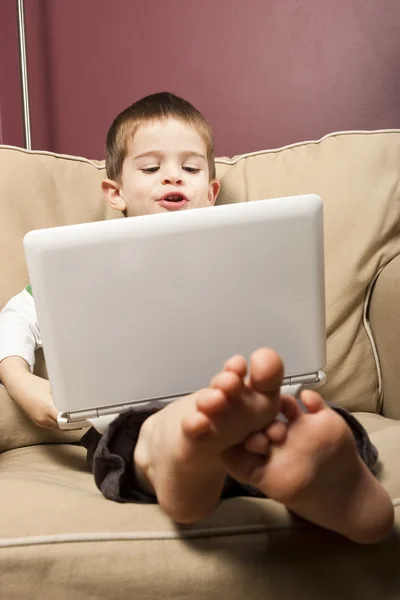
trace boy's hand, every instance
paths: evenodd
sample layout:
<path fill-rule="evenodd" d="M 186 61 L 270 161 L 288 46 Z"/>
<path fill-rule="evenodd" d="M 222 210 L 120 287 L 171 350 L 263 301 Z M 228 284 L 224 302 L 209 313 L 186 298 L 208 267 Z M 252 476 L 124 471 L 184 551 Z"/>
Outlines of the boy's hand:
<path fill-rule="evenodd" d="M 26 379 L 26 391 L 17 402 L 22 409 L 35 424 L 40 427 L 55 429 L 59 429 L 57 418 L 58 412 L 54 405 L 53 398 L 51 392 L 49 381 L 40 377 L 28 373 Z"/>
<path fill-rule="evenodd" d="M 52 429 L 59 429 L 57 418 L 58 412 L 54 405 L 49 382 L 45 379 L 32 374 L 26 362 L 21 357 L 10 357 L 3 360 L 0 364 L 0 377 L 10 396 L 37 426 Z"/>

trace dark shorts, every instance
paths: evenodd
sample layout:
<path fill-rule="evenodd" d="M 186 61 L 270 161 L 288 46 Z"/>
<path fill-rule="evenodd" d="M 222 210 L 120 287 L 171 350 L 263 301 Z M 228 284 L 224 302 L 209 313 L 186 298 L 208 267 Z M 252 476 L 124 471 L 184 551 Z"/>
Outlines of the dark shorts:
<path fill-rule="evenodd" d="M 102 435 L 92 428 L 83 436 L 81 442 L 87 450 L 87 458 L 89 467 L 93 473 L 96 485 L 106 498 L 119 502 L 157 503 L 156 497 L 142 491 L 136 478 L 133 463 L 133 453 L 138 439 L 141 426 L 146 419 L 161 408 L 156 407 L 147 409 L 141 408 L 129 410 L 120 414 L 110 425 L 106 433 Z M 332 405 L 330 406 L 343 417 L 352 431 L 356 442 L 359 455 L 372 472 L 378 459 L 378 452 L 371 442 L 366 431 L 356 418 L 342 408 Z M 240 484 L 231 478 L 227 477 L 221 497 L 226 498 L 240 496 L 265 497 L 261 492 L 250 486 Z"/>

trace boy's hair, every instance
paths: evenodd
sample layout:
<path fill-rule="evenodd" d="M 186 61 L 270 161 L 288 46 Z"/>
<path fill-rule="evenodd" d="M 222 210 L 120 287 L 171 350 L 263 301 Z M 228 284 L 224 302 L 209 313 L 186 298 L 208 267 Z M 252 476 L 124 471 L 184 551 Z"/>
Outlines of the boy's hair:
<path fill-rule="evenodd" d="M 107 134 L 106 141 L 106 167 L 107 177 L 115 181 L 121 181 L 123 163 L 126 157 L 128 148 L 128 142 L 133 139 L 136 132 L 141 125 L 154 121 L 161 121 L 171 118 L 176 119 L 196 129 L 206 144 L 210 181 L 216 178 L 213 135 L 210 126 L 200 111 L 187 101 L 173 94 L 166 92 L 161 92 L 147 96 L 132 104 L 118 115 L 114 120 Z"/>

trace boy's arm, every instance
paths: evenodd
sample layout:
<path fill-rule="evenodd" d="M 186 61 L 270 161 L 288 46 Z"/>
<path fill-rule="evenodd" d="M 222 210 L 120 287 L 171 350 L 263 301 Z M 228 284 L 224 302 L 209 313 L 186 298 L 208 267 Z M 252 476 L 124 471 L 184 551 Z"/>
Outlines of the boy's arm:
<path fill-rule="evenodd" d="M 46 380 L 31 373 L 28 365 L 23 358 L 16 356 L 11 356 L 4 359 L 0 364 L 0 378 L 10 396 L 37 426 L 55 429 L 59 429 L 57 421 L 58 412 L 54 405 L 49 382 Z"/>
<path fill-rule="evenodd" d="M 0 381 L 6 388 L 11 398 L 21 407 L 31 420 L 41 427 L 58 428 L 57 419 L 57 411 L 54 405 L 48 380 L 33 375 L 35 350 L 42 346 L 34 301 L 29 288 L 22 292 L 11 299 L 0 313 Z"/>

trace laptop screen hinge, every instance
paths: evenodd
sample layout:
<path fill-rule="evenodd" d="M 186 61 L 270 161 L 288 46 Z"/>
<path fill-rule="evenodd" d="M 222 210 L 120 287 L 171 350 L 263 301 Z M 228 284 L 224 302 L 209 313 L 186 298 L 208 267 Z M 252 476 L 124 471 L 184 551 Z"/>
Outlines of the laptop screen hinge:
<path fill-rule="evenodd" d="M 65 413 L 66 418 L 69 423 L 74 423 L 84 421 L 98 417 L 98 411 L 95 409 L 89 409 L 91 410 L 78 411 L 71 413 Z"/>
<path fill-rule="evenodd" d="M 68 428 L 74 428 L 74 426 L 84 427 L 88 425 L 88 421 L 109 415 L 117 414 L 130 407 L 130 403 L 123 405 L 116 405 L 94 409 L 78 411 L 71 413 L 60 413 L 58 418 L 61 429 Z M 324 383 L 326 379 L 326 374 L 322 371 L 313 371 L 315 372 L 306 373 L 299 375 L 287 376 L 283 378 L 282 387 L 295 387 L 299 389 L 301 387 L 318 387 Z M 174 397 L 164 398 L 157 398 L 158 401 L 171 401 L 185 394 L 180 394 Z M 134 405 L 149 405 L 149 399 L 131 403 Z"/>
<path fill-rule="evenodd" d="M 306 373 L 304 374 L 284 377 L 282 384 L 284 386 L 296 386 L 301 385 L 306 387 L 310 385 L 315 386 L 322 385 L 326 378 L 324 371 L 316 371 L 314 372 Z"/>

